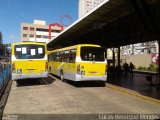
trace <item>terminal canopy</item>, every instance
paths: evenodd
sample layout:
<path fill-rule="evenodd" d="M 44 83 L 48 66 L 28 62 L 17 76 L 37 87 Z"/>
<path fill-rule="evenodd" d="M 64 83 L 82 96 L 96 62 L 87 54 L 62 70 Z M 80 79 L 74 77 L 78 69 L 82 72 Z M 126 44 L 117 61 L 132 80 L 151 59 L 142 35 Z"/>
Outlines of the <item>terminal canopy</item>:
<path fill-rule="evenodd" d="M 105 0 L 95 8 L 81 18 L 79 19 L 62 32 L 62 33 L 47 43 L 48 48 L 51 50 L 51 49 L 55 49 L 57 46 L 60 47 L 68 46 L 76 44 L 87 43 L 98 44 L 109 48 L 110 47 L 116 47 L 125 45 L 156 40 L 159 40 L 160 36 L 160 1 L 158 0 Z"/>

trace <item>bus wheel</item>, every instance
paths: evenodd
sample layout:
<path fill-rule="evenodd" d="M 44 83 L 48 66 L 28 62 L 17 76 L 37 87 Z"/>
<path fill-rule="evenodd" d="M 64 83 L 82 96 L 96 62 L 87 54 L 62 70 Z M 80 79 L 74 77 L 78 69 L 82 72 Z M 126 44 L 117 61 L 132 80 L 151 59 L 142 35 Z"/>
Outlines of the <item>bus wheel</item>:
<path fill-rule="evenodd" d="M 101 82 L 101 86 L 104 87 L 106 86 L 106 84 L 103 80 L 103 82 Z"/>
<path fill-rule="evenodd" d="M 62 82 L 64 82 L 64 78 L 63 71 L 61 71 L 60 74 L 60 78 Z"/>

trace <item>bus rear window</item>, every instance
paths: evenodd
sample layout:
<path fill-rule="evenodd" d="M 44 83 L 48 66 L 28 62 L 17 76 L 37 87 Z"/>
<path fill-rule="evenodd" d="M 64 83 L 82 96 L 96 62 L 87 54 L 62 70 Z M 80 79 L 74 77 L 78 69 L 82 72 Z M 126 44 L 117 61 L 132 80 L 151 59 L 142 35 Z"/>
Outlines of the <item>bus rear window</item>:
<path fill-rule="evenodd" d="M 94 47 L 81 47 L 81 59 L 84 61 L 105 61 L 106 55 L 106 50 L 104 48 Z"/>
<path fill-rule="evenodd" d="M 21 45 L 15 45 L 15 50 L 14 48 L 15 54 L 16 59 L 37 59 L 44 58 L 45 54 L 45 46 L 41 45 L 36 45 L 28 44 L 25 44 Z"/>

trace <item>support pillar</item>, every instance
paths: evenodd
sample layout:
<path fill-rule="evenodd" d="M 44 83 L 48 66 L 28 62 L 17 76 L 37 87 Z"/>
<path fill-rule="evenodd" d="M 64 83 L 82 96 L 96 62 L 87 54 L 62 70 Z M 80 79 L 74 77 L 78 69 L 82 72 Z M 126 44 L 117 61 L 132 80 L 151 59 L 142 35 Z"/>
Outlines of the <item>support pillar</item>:
<path fill-rule="evenodd" d="M 117 60 L 118 58 L 118 66 L 120 66 L 120 45 L 118 48 L 118 53 L 117 58 L 118 56 Z"/>
<path fill-rule="evenodd" d="M 113 64 L 113 68 L 115 68 L 115 54 L 114 47 L 112 51 L 113 57 L 112 55 Z"/>
<path fill-rule="evenodd" d="M 159 61 L 158 66 L 158 70 L 159 68 L 158 75 L 158 79 L 159 81 L 158 81 L 160 85 L 160 49 L 159 40 L 158 41 L 158 56 L 159 54 L 158 59 L 158 63 Z"/>

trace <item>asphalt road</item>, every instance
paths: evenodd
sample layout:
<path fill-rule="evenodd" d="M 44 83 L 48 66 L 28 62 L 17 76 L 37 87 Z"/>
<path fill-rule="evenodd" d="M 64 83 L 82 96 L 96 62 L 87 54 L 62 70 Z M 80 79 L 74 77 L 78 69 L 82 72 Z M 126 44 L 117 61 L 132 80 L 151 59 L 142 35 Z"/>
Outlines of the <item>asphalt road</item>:
<path fill-rule="evenodd" d="M 6 106 L 3 114 L 5 120 L 7 116 L 8 117 L 15 118 L 15 120 L 19 119 L 26 120 L 32 119 L 36 120 L 43 119 L 67 119 L 75 118 L 80 119 L 100 119 L 104 118 L 98 114 L 105 114 L 109 115 L 118 114 L 133 114 L 131 115 L 141 114 L 160 115 L 160 104 L 156 103 L 149 102 L 139 98 L 125 94 L 115 90 L 107 87 L 103 87 L 101 83 L 93 82 L 86 82 L 78 83 L 72 82 L 66 83 L 62 82 L 58 79 L 49 78 L 47 79 L 26 80 L 19 83 L 13 81 L 11 89 Z"/>

